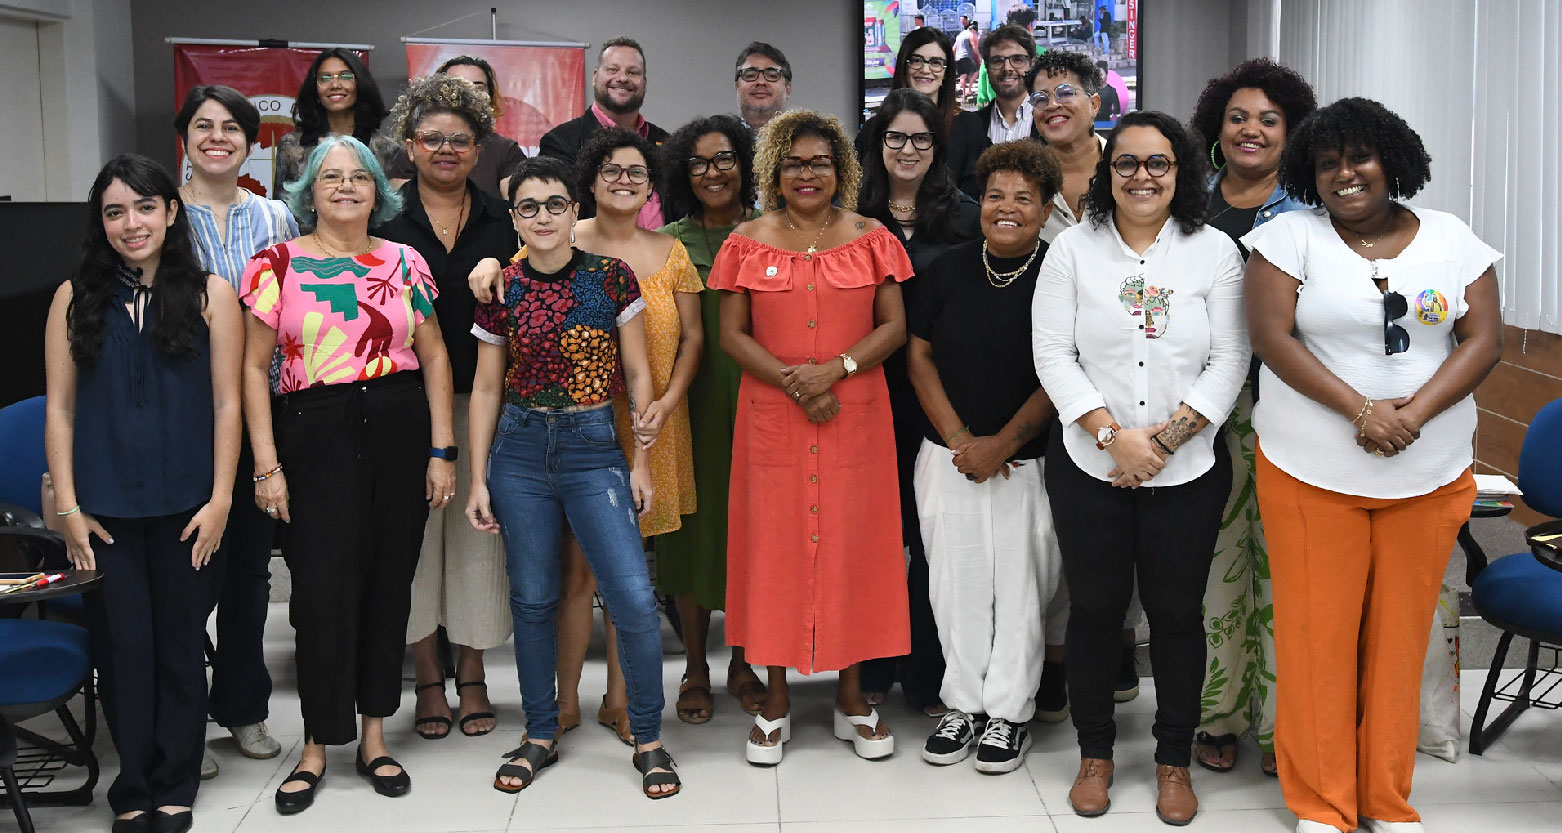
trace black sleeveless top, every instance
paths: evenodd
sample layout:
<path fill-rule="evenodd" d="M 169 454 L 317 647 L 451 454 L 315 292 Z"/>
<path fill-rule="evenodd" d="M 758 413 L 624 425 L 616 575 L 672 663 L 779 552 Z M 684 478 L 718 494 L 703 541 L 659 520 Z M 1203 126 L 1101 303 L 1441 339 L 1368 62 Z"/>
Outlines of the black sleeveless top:
<path fill-rule="evenodd" d="M 77 496 L 85 512 L 122 519 L 165 516 L 195 508 L 210 500 L 213 481 L 214 416 L 208 327 L 200 320 L 193 342 L 196 355 L 176 358 L 159 351 L 150 338 L 157 321 L 156 308 L 147 297 L 140 330 L 127 307 L 137 295 L 150 295 L 156 288 L 132 289 L 128 283 L 116 281 L 105 317 L 103 351 L 93 367 L 78 367 L 74 444 L 74 470 Z"/>

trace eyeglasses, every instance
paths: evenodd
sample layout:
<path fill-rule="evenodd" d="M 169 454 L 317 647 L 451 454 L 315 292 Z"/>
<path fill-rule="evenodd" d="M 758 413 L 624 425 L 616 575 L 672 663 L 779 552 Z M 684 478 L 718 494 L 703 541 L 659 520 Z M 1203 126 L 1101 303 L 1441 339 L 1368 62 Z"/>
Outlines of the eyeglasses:
<path fill-rule="evenodd" d="M 835 161 L 833 156 L 816 156 L 806 160 L 794 156 L 784 157 L 781 161 L 779 167 L 780 175 L 784 177 L 797 177 L 801 175 L 805 166 L 816 176 L 820 177 L 829 176 L 835 172 Z"/>
<path fill-rule="evenodd" d="M 738 162 L 738 155 L 733 151 L 722 151 L 709 158 L 698 156 L 691 156 L 686 159 L 686 167 L 689 174 L 696 177 L 704 175 L 712 166 L 718 171 L 729 171 L 736 167 Z"/>
<path fill-rule="evenodd" d="M 1016 69 L 1027 69 L 1033 60 L 1032 56 L 1021 54 L 1013 54 L 1009 55 L 992 55 L 985 60 L 989 70 L 997 70 L 1003 68 L 1005 64 Z"/>
<path fill-rule="evenodd" d="M 621 166 L 612 162 L 599 166 L 599 175 L 604 182 L 612 183 L 620 179 L 623 175 L 627 174 L 628 181 L 633 184 L 643 184 L 649 181 L 650 175 L 649 169 L 641 165 Z"/>
<path fill-rule="evenodd" d="M 1152 177 L 1157 178 L 1163 177 L 1176 165 L 1175 161 L 1161 154 L 1155 154 L 1142 161 L 1130 154 L 1124 154 L 1115 158 L 1111 164 L 1112 169 L 1117 175 L 1126 179 L 1134 176 L 1142 165 L 1147 173 Z"/>
<path fill-rule="evenodd" d="M 330 170 L 319 173 L 315 182 L 328 188 L 340 188 L 346 180 L 356 187 L 374 187 L 375 177 L 367 171 L 359 170 L 353 172 L 345 177 L 340 171 Z"/>
<path fill-rule="evenodd" d="M 897 131 L 888 131 L 884 134 L 883 141 L 885 147 L 896 150 L 903 149 L 909 140 L 913 148 L 920 151 L 930 150 L 934 144 L 934 135 L 929 132 L 921 132 L 908 134 Z"/>
<path fill-rule="evenodd" d="M 465 133 L 445 134 L 439 131 L 426 130 L 416 132 L 415 137 L 423 149 L 431 153 L 437 152 L 448 143 L 453 153 L 464 154 L 471 151 L 475 143 L 472 136 Z"/>
<path fill-rule="evenodd" d="M 316 77 L 317 86 L 325 87 L 338 80 L 344 83 L 350 83 L 355 81 L 356 75 L 351 71 L 343 71 L 336 73 L 327 73 L 321 72 Z"/>
<path fill-rule="evenodd" d="M 1029 100 L 1033 107 L 1045 107 L 1054 101 L 1060 105 L 1068 105 L 1083 94 L 1070 85 L 1066 84 L 1060 84 L 1052 91 L 1051 96 L 1046 90 L 1038 90 L 1030 95 Z"/>
<path fill-rule="evenodd" d="M 943 71 L 946 67 L 948 63 L 944 58 L 940 57 L 927 58 L 920 55 L 912 54 L 905 59 L 905 63 L 909 69 L 915 69 L 919 67 L 925 66 L 935 71 Z"/>
<path fill-rule="evenodd" d="M 544 203 L 529 199 L 521 201 L 511 208 L 514 213 L 523 218 L 534 218 L 545 207 L 549 214 L 557 216 L 567 212 L 574 202 L 562 196 L 551 196 Z"/>
<path fill-rule="evenodd" d="M 783 69 L 775 67 L 758 68 L 754 67 L 744 67 L 736 72 L 736 78 L 749 83 L 755 82 L 762 77 L 767 81 L 773 83 L 779 82 L 787 75 Z"/>

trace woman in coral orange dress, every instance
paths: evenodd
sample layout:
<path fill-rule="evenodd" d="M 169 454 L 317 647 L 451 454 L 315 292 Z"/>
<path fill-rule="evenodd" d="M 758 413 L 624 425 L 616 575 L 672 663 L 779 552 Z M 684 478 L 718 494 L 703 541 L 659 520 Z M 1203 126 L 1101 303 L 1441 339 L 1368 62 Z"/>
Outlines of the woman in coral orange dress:
<path fill-rule="evenodd" d="M 893 736 L 861 694 L 858 662 L 903 654 L 909 649 L 909 622 L 891 417 L 881 361 L 905 341 L 905 320 L 898 282 L 911 277 L 911 265 L 897 239 L 879 223 L 851 211 L 860 172 L 849 141 L 835 119 L 796 109 L 770 121 L 760 136 L 754 168 L 767 214 L 738 226 L 722 248 L 712 268 L 708 285 L 721 291 L 721 345 L 743 369 L 733 452 L 729 521 L 726 633 L 728 644 L 745 647 L 749 660 L 769 667 L 767 701 L 748 737 L 747 758 L 753 764 L 776 764 L 790 734 L 787 671 L 841 671 L 835 706 L 835 734 L 864 758 L 881 758 L 893 752 Z"/>

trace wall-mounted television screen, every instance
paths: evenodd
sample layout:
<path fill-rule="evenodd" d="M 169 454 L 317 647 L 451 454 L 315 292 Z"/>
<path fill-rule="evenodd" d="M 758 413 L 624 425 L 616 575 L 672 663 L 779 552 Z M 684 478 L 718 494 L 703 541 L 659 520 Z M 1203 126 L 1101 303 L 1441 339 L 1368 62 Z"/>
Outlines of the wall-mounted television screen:
<path fill-rule="evenodd" d="M 968 63 L 961 61 L 949 70 L 960 74 L 957 85 L 963 110 L 975 110 L 991 101 L 993 94 L 980 61 L 979 43 L 995 27 L 1011 21 L 1031 28 L 1039 51 L 1061 49 L 1084 53 L 1102 67 L 1106 80 L 1096 127 L 1109 130 L 1124 113 L 1140 108 L 1142 39 L 1141 22 L 1145 0 L 980 0 L 976 3 L 953 0 L 864 0 L 864 56 L 862 121 L 870 117 L 889 90 L 903 36 L 923 26 L 938 28 L 956 43 L 957 59 L 964 56 L 963 37 L 969 45 L 973 60 Z M 963 35 L 973 21 L 977 29 Z"/>

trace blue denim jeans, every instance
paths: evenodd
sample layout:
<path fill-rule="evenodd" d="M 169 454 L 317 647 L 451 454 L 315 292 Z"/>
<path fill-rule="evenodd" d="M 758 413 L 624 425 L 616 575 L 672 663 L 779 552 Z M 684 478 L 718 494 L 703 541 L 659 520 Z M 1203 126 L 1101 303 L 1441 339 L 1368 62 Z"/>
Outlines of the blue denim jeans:
<path fill-rule="evenodd" d="M 617 629 L 618 651 L 628 690 L 628 713 L 633 736 L 642 744 L 658 740 L 664 703 L 658 609 L 650 582 L 629 484 L 629 468 L 617 440 L 611 406 L 583 412 L 546 412 L 505 405 L 489 456 L 488 488 L 506 548 L 517 665 L 529 736 L 546 741 L 557 736 L 558 718 L 555 683 L 557 606 L 561 587 L 560 550 L 565 519 L 579 541 Z"/>

